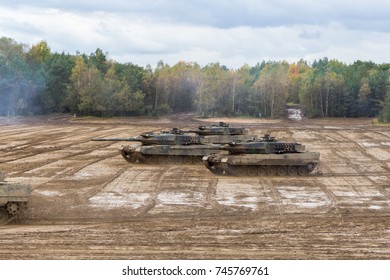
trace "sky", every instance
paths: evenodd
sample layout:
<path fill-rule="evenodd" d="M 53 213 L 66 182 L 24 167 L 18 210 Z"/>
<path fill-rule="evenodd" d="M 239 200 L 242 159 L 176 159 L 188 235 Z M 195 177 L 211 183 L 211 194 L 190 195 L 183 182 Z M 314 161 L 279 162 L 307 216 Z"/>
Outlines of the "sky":
<path fill-rule="evenodd" d="M 150 65 L 155 66 L 160 59 L 171 66 L 180 61 L 197 62 L 202 66 L 217 62 L 230 68 L 238 68 L 246 64 L 253 66 L 258 62 L 273 60 L 278 61 L 285 60 L 291 63 L 304 59 L 310 62 L 326 57 L 339 60 L 348 64 L 357 60 L 390 63 L 390 1 L 386 0 L 203 0 L 70 0 L 66 1 L 52 0 L 0 0 L 0 37 L 8 37 L 31 46 L 43 40 L 47 42 L 53 52 L 63 52 L 73 54 L 77 52 L 89 54 L 99 48 L 108 54 L 109 58 L 122 63 L 130 62 L 142 66 Z"/>

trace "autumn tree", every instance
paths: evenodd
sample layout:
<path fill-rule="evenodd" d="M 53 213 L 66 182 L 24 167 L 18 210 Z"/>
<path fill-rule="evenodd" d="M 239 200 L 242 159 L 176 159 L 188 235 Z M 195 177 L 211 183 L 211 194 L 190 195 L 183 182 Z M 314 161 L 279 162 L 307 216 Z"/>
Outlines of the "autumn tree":
<path fill-rule="evenodd" d="M 67 101 L 69 107 L 72 112 L 74 112 L 86 115 L 91 114 L 101 114 L 105 110 L 105 106 L 103 102 L 102 88 L 103 84 L 99 70 L 94 66 L 86 67 L 83 57 L 77 57 L 74 68 L 73 67 L 70 79 L 70 84 L 68 88 L 68 92 Z"/>
<path fill-rule="evenodd" d="M 263 69 L 260 74 L 258 81 L 254 85 L 256 92 L 256 99 L 255 101 L 258 106 L 259 110 L 259 115 L 266 117 L 278 117 L 282 115 L 285 107 L 288 96 L 288 89 L 289 85 L 288 80 L 288 71 L 289 65 L 285 62 L 273 62 L 267 64 Z"/>
<path fill-rule="evenodd" d="M 330 61 L 326 58 L 315 63 L 311 71 L 307 71 L 303 81 L 303 85 L 300 92 L 300 96 L 301 104 L 303 105 L 307 115 L 314 117 L 329 117 L 342 116 L 344 108 L 343 104 L 344 98 L 345 83 L 343 73 L 345 69 L 343 64 L 333 60 Z"/>
<path fill-rule="evenodd" d="M 66 101 L 67 92 L 68 86 L 70 82 L 70 77 L 72 70 L 74 66 L 74 61 L 70 55 L 62 54 L 55 53 L 48 58 L 45 63 L 45 88 L 40 97 L 40 102 L 42 109 L 42 113 L 49 113 L 68 112 Z"/>
<path fill-rule="evenodd" d="M 194 63 L 179 62 L 170 68 L 168 80 L 166 84 L 167 95 L 168 97 L 168 104 L 173 112 L 188 112 L 195 110 L 194 98 L 195 100 L 196 91 L 199 84 L 200 78 L 200 68 L 198 64 Z"/>
<path fill-rule="evenodd" d="M 52 55 L 51 50 L 46 41 L 41 41 L 35 45 L 32 46 L 26 54 L 26 62 L 31 65 L 34 65 L 39 66 L 44 64 L 50 57 Z"/>
<path fill-rule="evenodd" d="M 196 96 L 196 103 L 202 116 L 223 115 L 228 115 L 231 110 L 232 103 L 231 98 L 232 95 L 231 92 L 232 87 L 231 82 L 231 75 L 226 67 L 221 66 L 219 63 L 214 63 L 208 65 L 202 69 L 202 74 L 199 85 L 197 89 Z"/>
<path fill-rule="evenodd" d="M 384 102 L 383 103 L 383 107 L 381 113 L 381 120 L 386 122 L 390 123 L 390 67 L 387 72 L 388 72 L 388 76 L 387 91 Z"/>
<path fill-rule="evenodd" d="M 293 63 L 289 65 L 288 74 L 289 85 L 288 94 L 288 99 L 287 101 L 294 104 L 298 104 L 300 103 L 299 94 L 303 86 L 303 82 L 305 74 L 306 73 L 311 71 L 311 69 L 308 65 L 307 62 L 301 59 L 298 63 Z"/>
<path fill-rule="evenodd" d="M 379 117 L 384 120 L 388 120 L 389 110 L 389 85 L 390 67 L 389 63 L 377 64 L 370 61 L 357 61 L 349 65 L 325 57 L 311 63 L 301 60 L 296 63 L 278 62 L 261 62 L 254 66 L 244 65 L 237 69 L 230 69 L 218 63 L 211 63 L 203 67 L 194 62 L 179 62 L 172 66 L 160 61 L 154 70 L 150 65 L 143 67 L 130 63 L 121 63 L 108 59 L 108 54 L 99 48 L 89 54 L 68 54 L 52 53 L 47 42 L 41 41 L 31 47 L 16 42 L 9 38 L 1 37 L 0 42 L 0 115 L 32 114 L 62 112 L 68 112 L 87 115 L 105 116 L 149 114 L 156 115 L 172 112 L 176 113 L 197 111 L 203 116 L 223 116 L 246 115 L 269 117 L 278 117 L 282 115 L 287 101 L 301 106 L 308 117 Z"/>
<path fill-rule="evenodd" d="M 42 68 L 39 63 L 37 68 L 31 66 L 27 61 L 27 54 L 29 49 L 25 44 L 20 44 L 9 38 L 1 37 L 0 42 L 0 114 L 6 115 L 25 114 L 32 114 L 39 111 L 38 100 L 45 86 L 45 82 Z"/>

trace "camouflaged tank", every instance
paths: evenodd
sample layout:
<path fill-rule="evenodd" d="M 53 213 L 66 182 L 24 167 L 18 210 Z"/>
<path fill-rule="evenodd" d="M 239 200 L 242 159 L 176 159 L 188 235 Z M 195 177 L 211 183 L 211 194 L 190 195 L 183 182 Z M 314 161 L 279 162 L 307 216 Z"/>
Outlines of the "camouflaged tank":
<path fill-rule="evenodd" d="M 281 142 L 267 134 L 261 139 L 252 140 L 245 142 L 233 142 L 220 147 L 221 150 L 229 153 L 216 153 L 203 157 L 203 161 L 206 167 L 213 173 L 217 175 L 250 176 L 263 176 L 267 175 L 271 176 L 280 175 L 278 176 L 295 175 L 305 175 L 313 171 L 319 163 L 320 153 L 305 151 L 305 146 L 298 143 L 293 143 Z"/>
<path fill-rule="evenodd" d="M 128 145 L 121 148 L 121 153 L 125 160 L 131 163 L 175 164 L 184 164 L 201 163 L 203 156 L 213 153 L 219 152 L 220 145 L 236 141 L 244 141 L 255 138 L 255 136 L 248 135 L 248 130 L 244 128 L 237 128 L 231 127 L 225 123 L 221 122 L 217 125 L 205 126 L 200 126 L 194 130 L 182 130 L 175 128 L 169 131 L 163 131 L 159 133 L 150 132 L 144 133 L 137 137 L 123 138 L 93 138 L 92 141 L 136 141 L 142 143 L 139 145 Z"/>
<path fill-rule="evenodd" d="M 5 182 L 5 174 L 0 171 L 0 226 L 8 223 L 14 219 L 24 211 L 27 207 L 27 203 L 31 195 L 32 189 L 30 185 L 15 183 Z"/>

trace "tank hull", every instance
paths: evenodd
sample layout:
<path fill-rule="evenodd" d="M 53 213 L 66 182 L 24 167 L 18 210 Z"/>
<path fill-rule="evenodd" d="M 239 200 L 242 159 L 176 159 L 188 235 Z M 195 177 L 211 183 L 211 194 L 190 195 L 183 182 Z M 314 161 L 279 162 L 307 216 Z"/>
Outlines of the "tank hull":
<path fill-rule="evenodd" d="M 210 135 L 206 136 L 199 136 L 199 140 L 200 144 L 205 144 L 203 145 L 212 144 L 227 144 L 231 142 L 243 142 L 251 140 L 257 137 L 255 136 L 257 135 Z"/>
<path fill-rule="evenodd" d="M 124 146 L 121 150 L 121 154 L 126 161 L 133 164 L 137 163 L 144 164 L 201 164 L 203 156 L 219 152 L 220 150 L 218 145 L 157 145 L 149 146 L 139 145 L 137 146 Z"/>
<path fill-rule="evenodd" d="M 203 161 L 206 167 L 212 172 L 217 175 L 249 176 L 264 176 L 268 175 L 273 176 L 277 175 L 281 176 L 294 175 L 306 175 L 310 173 L 315 169 L 319 162 L 320 154 L 317 152 L 304 152 L 300 153 L 268 154 L 230 154 L 226 155 L 222 154 L 214 154 L 203 157 Z"/>
<path fill-rule="evenodd" d="M 14 219 L 24 211 L 27 207 L 27 203 L 31 195 L 32 189 L 31 185 L 18 184 L 6 182 L 0 182 L 0 225 L 6 224 Z"/>

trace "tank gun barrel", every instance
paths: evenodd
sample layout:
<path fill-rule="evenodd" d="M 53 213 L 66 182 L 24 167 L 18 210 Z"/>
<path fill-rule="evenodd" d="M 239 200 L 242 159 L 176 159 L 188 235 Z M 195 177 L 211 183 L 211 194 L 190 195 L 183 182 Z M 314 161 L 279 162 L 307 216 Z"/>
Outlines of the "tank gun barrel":
<path fill-rule="evenodd" d="M 132 137 L 128 137 L 130 138 L 92 138 L 91 141 L 140 141 L 140 139 Z"/>

